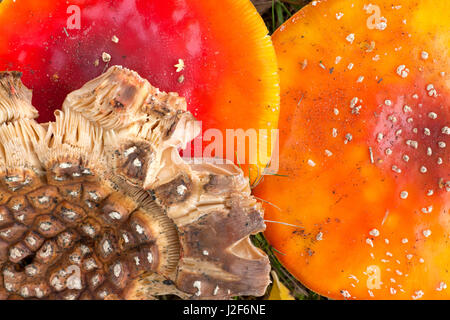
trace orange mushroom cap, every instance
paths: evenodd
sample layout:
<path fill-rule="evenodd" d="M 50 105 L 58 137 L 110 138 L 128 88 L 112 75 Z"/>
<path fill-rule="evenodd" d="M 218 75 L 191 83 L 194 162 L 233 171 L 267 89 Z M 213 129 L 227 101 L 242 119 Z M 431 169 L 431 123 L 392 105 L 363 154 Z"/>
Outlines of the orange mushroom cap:
<path fill-rule="evenodd" d="M 187 100 L 188 108 L 203 125 L 203 129 L 219 129 L 225 138 L 226 129 L 256 129 L 257 136 L 266 141 L 264 131 L 261 135 L 259 129 L 272 130 L 277 128 L 279 108 L 279 81 L 275 53 L 263 21 L 249 0 L 135 0 L 76 0 L 68 2 L 63 0 L 2 0 L 0 4 L 0 70 L 17 70 L 23 72 L 23 83 L 33 89 L 33 102 L 41 114 L 39 120 L 43 122 L 53 120 L 53 110 L 60 108 L 67 94 L 104 72 L 108 66 L 120 65 L 136 71 L 161 90 L 177 92 Z M 271 157 L 269 153 L 264 154 L 247 147 L 247 160 L 240 156 L 240 164 L 249 163 L 251 156 L 256 157 L 252 173 L 256 173 L 258 167 L 264 168 Z M 204 141 L 204 148 L 212 141 Z"/>
<path fill-rule="evenodd" d="M 266 219 L 283 223 L 270 223 L 266 232 L 267 239 L 279 253 L 279 260 L 305 285 L 323 295 L 337 299 L 450 299 L 450 217 L 449 122 L 450 80 L 450 1 L 373 0 L 369 2 L 340 0 L 323 0 L 312 2 L 277 30 L 273 37 L 278 57 L 281 81 L 280 152 L 280 176 L 269 176 L 258 188 L 256 194 L 274 205 L 266 205 Z"/>

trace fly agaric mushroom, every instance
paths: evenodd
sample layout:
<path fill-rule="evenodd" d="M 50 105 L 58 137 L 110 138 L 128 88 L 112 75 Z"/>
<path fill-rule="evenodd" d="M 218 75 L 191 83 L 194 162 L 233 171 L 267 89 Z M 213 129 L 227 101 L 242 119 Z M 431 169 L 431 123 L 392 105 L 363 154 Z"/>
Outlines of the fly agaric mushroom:
<path fill-rule="evenodd" d="M 279 207 L 266 206 L 266 219 L 286 224 L 270 224 L 265 234 L 272 245 L 280 252 L 278 256 L 287 269 L 312 290 L 335 299 L 449 299 L 450 231 L 449 208 L 450 201 L 449 138 L 449 65 L 450 9 L 448 1 L 397 1 L 377 0 L 368 2 L 340 0 L 315 1 L 296 14 L 273 35 L 281 73 L 282 109 L 280 123 L 280 174 L 287 176 L 268 176 L 255 194 Z"/>
<path fill-rule="evenodd" d="M 203 125 L 204 130 L 215 128 L 225 137 L 227 129 L 255 129 L 261 145 L 266 143 L 271 146 L 271 131 L 277 128 L 279 108 L 279 83 L 275 53 L 263 21 L 249 0 L 223 0 L 219 1 L 201 0 L 139 0 L 131 2 L 124 0 L 80 0 L 68 2 L 61 0 L 23 1 L 3 0 L 0 4 L 0 39 L 0 70 L 17 70 L 23 72 L 23 80 L 34 92 L 33 103 L 40 112 L 39 120 L 44 122 L 53 120 L 53 111 L 59 108 L 68 94 L 104 72 L 113 64 L 119 64 L 136 71 L 161 90 L 177 92 L 187 100 L 188 108 Z M 251 168 L 250 174 L 254 177 L 259 167 L 264 169 L 271 155 L 246 146 L 246 159 L 239 153 L 239 160 L 246 174 Z M 223 158 L 226 153 L 225 149 L 211 155 Z M 235 151 L 227 154 L 229 160 L 234 160 Z M 204 147 L 212 143 L 205 136 Z"/>
<path fill-rule="evenodd" d="M 193 117 L 186 109 L 186 101 L 174 93 L 164 93 L 155 88 L 133 71 L 115 66 L 67 97 L 63 111 L 56 111 L 56 120 L 45 125 L 36 122 L 37 112 L 31 104 L 31 93 L 22 83 L 18 72 L 0 72 L 0 101 L 2 122 L 0 126 L 0 272 L 0 298 L 109 299 L 150 299 L 163 294 L 176 294 L 183 298 L 206 299 L 224 299 L 236 295 L 263 295 L 268 284 L 270 267 L 267 256 L 249 242 L 249 235 L 263 231 L 265 227 L 260 204 L 251 196 L 248 180 L 234 164 L 205 159 L 196 159 L 186 162 L 179 155 L 178 150 L 199 132 Z"/>

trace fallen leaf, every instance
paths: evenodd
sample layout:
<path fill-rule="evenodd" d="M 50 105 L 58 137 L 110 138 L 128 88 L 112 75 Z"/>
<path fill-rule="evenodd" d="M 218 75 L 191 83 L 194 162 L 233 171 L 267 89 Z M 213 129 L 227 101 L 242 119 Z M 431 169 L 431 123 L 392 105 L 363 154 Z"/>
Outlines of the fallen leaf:
<path fill-rule="evenodd" d="M 268 299 L 269 300 L 295 300 L 293 296 L 291 295 L 289 290 L 285 285 L 280 282 L 276 272 L 272 271 L 271 273 L 273 280 L 273 284 L 270 295 Z"/>

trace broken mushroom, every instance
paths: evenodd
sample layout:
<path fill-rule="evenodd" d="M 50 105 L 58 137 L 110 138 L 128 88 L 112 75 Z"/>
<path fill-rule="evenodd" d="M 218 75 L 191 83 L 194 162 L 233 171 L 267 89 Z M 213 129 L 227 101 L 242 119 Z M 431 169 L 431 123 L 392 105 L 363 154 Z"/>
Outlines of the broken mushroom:
<path fill-rule="evenodd" d="M 309 288 L 323 295 L 336 299 L 449 299 L 450 230 L 449 207 L 450 202 L 449 131 L 450 64 L 449 53 L 450 8 L 448 1 L 369 1 L 324 0 L 311 3 L 285 23 L 273 36 L 280 67 L 282 99 L 280 126 L 280 176 L 267 176 L 255 194 L 275 205 L 266 205 L 266 219 L 272 221 L 265 233 L 285 267 Z"/>
<path fill-rule="evenodd" d="M 186 109 L 185 100 L 174 93 L 163 93 L 132 71 L 116 66 L 67 97 L 63 110 L 55 113 L 56 120 L 43 126 L 33 119 L 39 115 L 31 104 L 31 93 L 22 83 L 18 72 L 0 72 L 0 99 L 2 123 L 0 127 L 0 186 L 0 298 L 89 299 L 153 299 L 162 294 L 174 294 L 186 299 L 225 299 L 237 295 L 263 295 L 269 282 L 269 261 L 265 254 L 250 243 L 248 236 L 265 230 L 261 205 L 251 196 L 248 180 L 234 164 L 213 159 L 194 159 L 186 162 L 179 155 L 179 149 L 199 132 L 194 118 Z"/>
<path fill-rule="evenodd" d="M 275 53 L 263 21 L 249 0 L 200 1 L 196 0 L 137 0 L 131 4 L 124 0 L 93 0 L 79 1 L 70 4 L 66 1 L 43 0 L 38 3 L 33 0 L 2 0 L 0 4 L 0 19 L 2 26 L 0 33 L 0 70 L 17 70 L 23 72 L 23 81 L 34 93 L 33 102 L 40 114 L 39 122 L 54 121 L 53 111 L 59 108 L 67 95 L 101 74 L 115 63 L 136 71 L 161 90 L 177 92 L 186 98 L 188 109 L 202 124 L 203 131 L 214 128 L 214 133 L 226 136 L 227 130 L 256 129 L 255 133 L 261 144 L 271 146 L 271 131 L 277 128 L 279 109 L 279 82 Z M 270 152 L 260 152 L 247 146 L 245 154 L 248 160 L 239 155 L 243 171 L 254 178 L 259 168 L 264 168 L 270 159 Z M 233 159 L 235 152 L 226 155 L 225 148 L 209 156 Z M 214 140 L 205 138 L 202 145 L 207 148 Z M 247 167 L 253 157 L 257 160 Z M 238 150 L 236 144 L 232 150 Z"/>

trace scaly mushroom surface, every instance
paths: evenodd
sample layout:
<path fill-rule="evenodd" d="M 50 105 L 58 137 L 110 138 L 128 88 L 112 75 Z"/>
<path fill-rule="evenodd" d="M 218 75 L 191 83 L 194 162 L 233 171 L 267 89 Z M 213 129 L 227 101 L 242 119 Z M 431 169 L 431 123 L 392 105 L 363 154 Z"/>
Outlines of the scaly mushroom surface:
<path fill-rule="evenodd" d="M 342 0 L 323 0 L 312 2 L 277 30 L 273 37 L 280 68 L 282 99 L 280 126 L 280 176 L 267 176 L 255 194 L 275 205 L 266 205 L 266 219 L 289 224 L 269 224 L 266 234 L 285 267 L 308 287 L 321 294 L 336 299 L 449 299 L 450 274 L 448 270 L 450 263 L 450 165 L 450 115 L 449 111 L 450 83 L 450 2 L 426 0 L 417 1 L 397 0 L 352 1 Z"/>
<path fill-rule="evenodd" d="M 134 72 L 114 65 L 105 73 L 68 96 L 62 110 L 55 112 L 56 121 L 41 125 L 34 120 L 39 114 L 31 104 L 31 92 L 22 83 L 18 72 L 0 72 L 0 299 L 31 298 L 54 299 L 153 299 L 162 294 L 174 294 L 186 299 L 225 299 L 237 295 L 263 295 L 269 282 L 269 263 L 266 255 L 250 243 L 248 236 L 265 230 L 261 205 L 251 196 L 248 180 L 234 164 L 213 159 L 193 159 L 185 162 L 179 155 L 179 148 L 184 146 L 200 132 L 194 117 L 186 109 L 186 101 L 175 93 L 163 93 Z"/>

